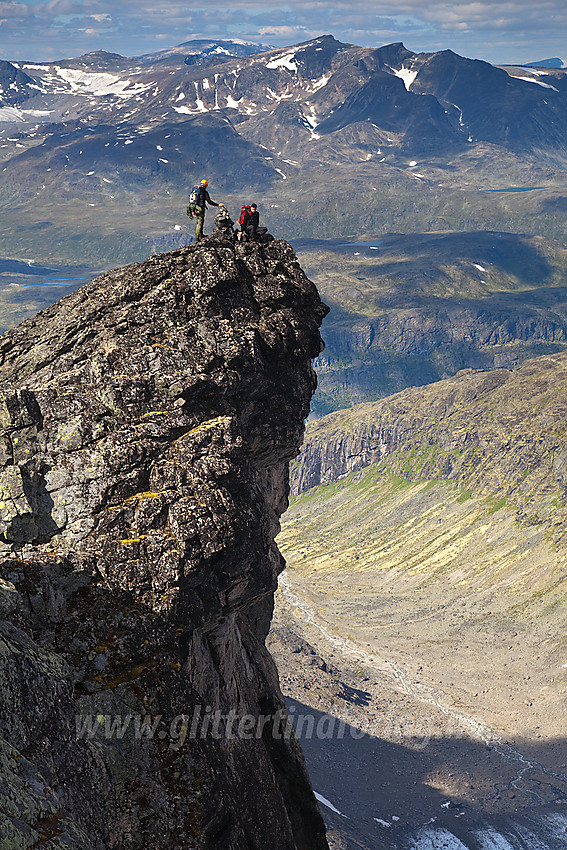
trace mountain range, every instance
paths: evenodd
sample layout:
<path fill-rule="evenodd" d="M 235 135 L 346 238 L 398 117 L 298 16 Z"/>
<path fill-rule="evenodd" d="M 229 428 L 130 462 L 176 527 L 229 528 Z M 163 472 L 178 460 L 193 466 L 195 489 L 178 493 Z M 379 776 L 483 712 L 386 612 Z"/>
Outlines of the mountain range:
<path fill-rule="evenodd" d="M 243 200 L 256 200 L 272 234 L 293 239 L 302 265 L 331 308 L 321 331 L 327 347 L 315 361 L 320 381 L 302 455 L 292 467 L 294 497 L 278 541 L 289 565 L 276 605 L 276 652 L 287 696 L 355 725 L 406 714 L 409 730 L 378 730 L 381 753 L 344 748 L 344 762 L 322 747 L 310 766 L 338 848 L 408 848 L 407 829 L 417 831 L 411 847 L 553 847 L 548 831 L 564 842 L 565 767 L 562 710 L 566 474 L 567 241 L 567 73 L 557 61 L 498 67 L 451 52 L 415 53 L 398 44 L 363 49 L 325 35 L 300 45 L 277 49 L 231 41 L 194 41 L 133 59 L 100 51 L 60 62 L 0 62 L 0 234 L 6 259 L 0 262 L 0 322 L 4 328 L 76 288 L 89 271 L 187 245 L 193 233 L 184 211 L 190 186 L 207 176 L 212 199 L 225 201 L 234 218 Z M 140 336 L 129 315 L 142 310 L 145 326 L 164 325 L 165 348 L 152 331 L 148 360 L 159 375 L 181 352 L 163 317 L 164 298 L 178 316 L 177 273 L 191 249 L 151 258 L 143 269 L 160 269 L 160 296 L 141 303 L 133 290 L 151 281 L 134 267 L 110 274 L 63 302 L 80 307 L 89 292 L 103 313 L 113 304 L 119 312 L 100 348 L 115 369 L 146 373 L 120 335 Z M 206 422 L 188 432 L 200 445 L 186 468 L 201 469 L 201 442 L 212 439 L 211 468 L 224 481 L 224 437 L 209 429 L 225 407 L 208 412 L 210 389 L 200 366 L 196 390 Z M 63 375 L 73 356 L 69 333 L 89 348 L 93 321 L 78 307 L 66 337 L 55 323 L 51 358 Z M 294 292 L 295 258 L 284 285 L 277 263 L 265 277 L 260 263 L 242 283 L 264 287 L 269 310 Z M 117 405 L 147 405 L 148 438 L 178 450 L 154 420 L 160 413 L 144 388 L 120 388 Z M 140 522 L 122 542 L 137 547 L 157 518 L 146 505 L 160 494 L 140 483 Z M 27 325 L 33 357 L 45 355 L 45 325 L 62 308 L 50 308 Z M 208 324 L 213 307 L 204 303 L 197 356 L 224 350 Z M 234 391 L 248 413 L 247 384 L 237 381 L 239 362 L 227 349 L 230 369 L 213 372 L 220 382 L 235 378 Z M 241 325 L 240 288 L 230 283 L 220 323 Z M 265 473 L 266 495 L 281 509 L 286 501 L 285 473 Z M 298 399 L 278 381 L 274 391 L 278 416 Z M 74 419 L 70 441 L 56 433 L 57 453 L 87 438 Z M 298 321 L 284 310 L 280 332 L 291 340 Z M 137 475 L 138 447 L 119 474 Z M 432 739 L 419 757 L 421 720 Z M 284 368 L 288 356 L 282 348 L 273 368 Z M 237 250 L 252 263 L 254 245 Z M 27 488 L 44 513 L 47 503 Z M 216 482 L 204 499 L 216 499 Z"/>
<path fill-rule="evenodd" d="M 288 237 L 440 229 L 484 229 L 535 232 L 561 239 L 565 231 L 565 164 L 567 156 L 567 76 L 562 68 L 498 67 L 451 52 L 413 53 L 400 44 L 365 49 L 338 41 L 328 34 L 291 48 L 275 49 L 232 42 L 188 42 L 178 47 L 131 59 L 101 51 L 56 62 L 4 62 L 0 63 L 0 202 L 11 210 L 1 227 L 4 250 L 14 255 L 114 263 L 187 242 L 189 235 L 183 207 L 192 184 L 206 174 L 211 184 L 211 195 L 238 209 L 243 197 L 257 197 L 270 228 Z"/>

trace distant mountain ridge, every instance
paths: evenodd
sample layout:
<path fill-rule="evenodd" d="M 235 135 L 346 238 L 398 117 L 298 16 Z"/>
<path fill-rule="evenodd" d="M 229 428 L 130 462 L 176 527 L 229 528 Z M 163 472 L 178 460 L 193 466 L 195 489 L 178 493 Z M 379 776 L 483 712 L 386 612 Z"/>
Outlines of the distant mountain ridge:
<path fill-rule="evenodd" d="M 565 65 L 562 59 L 557 57 L 547 59 L 525 63 L 524 67 L 547 68 L 563 69 Z"/>
<path fill-rule="evenodd" d="M 239 208 L 243 191 L 267 199 L 272 226 L 290 238 L 337 233 L 451 229 L 527 230 L 554 235 L 564 232 L 563 195 L 550 197 L 550 206 L 524 212 L 530 199 L 513 201 L 523 212 L 520 226 L 510 218 L 508 199 L 483 197 L 482 204 L 462 193 L 480 188 L 528 186 L 562 191 L 562 171 L 567 161 L 567 75 L 561 69 L 500 68 L 447 51 L 415 54 L 400 43 L 365 49 L 324 35 L 298 45 L 274 49 L 232 41 L 193 41 L 134 59 L 100 51 L 53 63 L 7 62 L 1 67 L 0 118 L 0 200 L 10 205 L 12 216 L 2 224 L 2 239 L 15 257 L 26 251 L 25 232 L 30 232 L 38 256 L 70 240 L 64 254 L 78 260 L 78 242 L 111 262 L 133 260 L 152 245 L 175 246 L 184 226 L 178 221 L 164 227 L 161 223 L 182 207 L 187 185 L 206 174 L 218 195 Z M 399 202 L 408 221 L 400 228 Z M 140 220 L 149 221 L 139 242 Z"/>
<path fill-rule="evenodd" d="M 186 115 L 221 111 L 232 123 L 258 125 L 264 135 L 276 135 L 281 143 L 286 142 L 289 129 L 303 131 L 302 143 L 363 123 L 372 125 L 376 143 L 416 152 L 428 150 L 445 151 L 452 146 L 486 141 L 512 149 L 533 150 L 539 146 L 566 149 L 567 126 L 564 118 L 567 81 L 562 71 L 549 69 L 549 73 L 499 69 L 486 62 L 464 58 L 449 50 L 436 53 L 412 53 L 400 43 L 377 48 L 361 48 L 339 42 L 331 36 L 325 36 L 283 50 L 228 41 L 191 41 L 174 48 L 130 59 L 101 51 L 77 58 L 45 64 L 29 63 L 11 66 L 33 80 L 34 89 L 23 89 L 31 109 L 40 108 L 62 118 L 71 113 L 64 97 L 70 93 L 81 98 L 73 107 L 72 116 L 93 124 L 104 111 L 113 123 L 127 118 L 134 123 L 166 117 L 179 120 Z M 209 79 L 208 66 L 216 62 L 220 70 Z M 100 74 L 116 76 L 100 80 Z M 24 109 L 20 120 L 27 122 Z M 103 105 L 96 99 L 105 96 Z"/>
<path fill-rule="evenodd" d="M 243 57 L 273 50 L 273 46 L 256 43 L 239 39 L 212 40 L 204 39 L 193 39 L 176 46 L 151 53 L 140 55 L 137 59 L 144 62 L 162 62 L 173 61 L 180 56 L 184 57 L 185 64 L 201 64 L 208 61 L 212 64 L 215 60 L 222 61 L 223 58 L 238 57 Z"/>

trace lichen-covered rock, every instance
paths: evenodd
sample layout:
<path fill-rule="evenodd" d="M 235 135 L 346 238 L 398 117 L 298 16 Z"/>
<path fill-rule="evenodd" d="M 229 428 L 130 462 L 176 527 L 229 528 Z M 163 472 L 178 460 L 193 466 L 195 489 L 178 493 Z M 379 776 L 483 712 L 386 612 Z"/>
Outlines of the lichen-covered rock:
<path fill-rule="evenodd" d="M 274 588 L 284 562 L 274 542 L 288 495 L 288 462 L 298 453 L 315 381 L 311 361 L 322 348 L 318 329 L 326 310 L 287 242 L 236 245 L 219 232 L 198 244 L 105 274 L 0 339 L 0 611 L 0 833 L 2 848 L 54 848 L 148 850 L 177 847 L 228 850 L 323 850 L 328 845 L 298 745 L 286 724 L 276 670 L 264 644 L 271 617 Z"/>

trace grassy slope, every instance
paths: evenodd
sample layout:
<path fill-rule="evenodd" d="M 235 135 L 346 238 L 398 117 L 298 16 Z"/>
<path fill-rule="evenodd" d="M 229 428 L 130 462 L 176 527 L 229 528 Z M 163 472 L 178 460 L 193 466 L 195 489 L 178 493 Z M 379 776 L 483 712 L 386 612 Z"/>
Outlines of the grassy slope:
<path fill-rule="evenodd" d="M 382 461 L 384 469 L 412 480 L 445 478 L 474 493 L 506 500 L 521 512 L 525 521 L 550 523 L 560 534 L 567 521 L 567 352 L 526 361 L 517 371 L 500 370 L 462 375 L 420 388 L 410 388 L 389 398 L 333 413 L 308 425 L 302 456 L 308 456 L 312 446 L 336 444 L 344 434 L 356 434 L 372 426 L 392 436 L 394 448 Z"/>
<path fill-rule="evenodd" d="M 567 516 L 564 464 L 567 453 L 565 418 L 567 411 L 567 354 L 528 361 L 517 373 L 500 373 L 498 384 L 491 383 L 489 373 L 468 375 L 333 414 L 309 424 L 305 444 L 333 443 L 372 424 L 399 429 L 399 447 L 380 462 L 305 492 L 292 500 L 278 543 L 288 563 L 290 581 L 334 634 L 350 637 L 361 648 L 398 661 L 415 676 L 448 692 L 453 702 L 509 735 L 561 735 L 566 642 L 563 627 L 567 588 L 565 532 Z"/>

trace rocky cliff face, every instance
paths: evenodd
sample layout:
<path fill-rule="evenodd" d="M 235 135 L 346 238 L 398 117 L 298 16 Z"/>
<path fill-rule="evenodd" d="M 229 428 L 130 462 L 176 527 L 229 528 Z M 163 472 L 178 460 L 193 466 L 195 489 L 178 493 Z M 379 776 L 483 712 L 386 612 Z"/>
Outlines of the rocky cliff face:
<path fill-rule="evenodd" d="M 288 462 L 298 452 L 315 380 L 310 362 L 322 348 L 318 329 L 326 309 L 285 241 L 237 246 L 219 233 L 195 245 L 105 274 L 0 339 L 1 640 L 0 710 L 0 834 L 2 847 L 152 850 L 175 847 L 232 850 L 325 850 L 324 831 L 298 745 L 287 729 L 275 666 L 265 648 L 277 576 L 284 564 L 274 541 L 288 497 Z"/>

